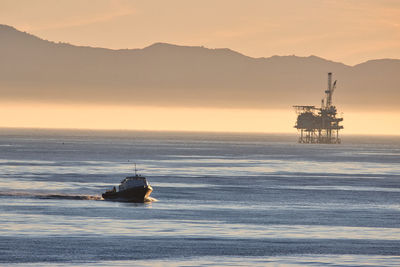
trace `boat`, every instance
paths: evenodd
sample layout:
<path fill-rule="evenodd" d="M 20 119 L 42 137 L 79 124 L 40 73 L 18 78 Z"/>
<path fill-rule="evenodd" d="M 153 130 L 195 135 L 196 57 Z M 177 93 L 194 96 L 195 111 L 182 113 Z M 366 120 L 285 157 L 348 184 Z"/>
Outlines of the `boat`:
<path fill-rule="evenodd" d="M 108 200 L 114 201 L 129 202 L 137 202 L 141 203 L 149 201 L 149 196 L 154 189 L 148 183 L 145 177 L 138 175 L 136 169 L 136 164 L 135 167 L 135 176 L 129 176 L 122 180 L 118 188 L 115 187 L 111 190 L 109 190 L 102 194 L 103 199 Z"/>

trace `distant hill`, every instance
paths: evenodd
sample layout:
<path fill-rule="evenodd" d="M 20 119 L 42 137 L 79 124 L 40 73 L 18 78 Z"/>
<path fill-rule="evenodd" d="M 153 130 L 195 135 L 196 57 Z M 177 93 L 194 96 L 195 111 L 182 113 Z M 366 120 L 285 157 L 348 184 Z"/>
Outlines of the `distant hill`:
<path fill-rule="evenodd" d="M 370 110 L 372 105 L 378 108 L 400 109 L 400 59 L 385 59 L 373 60 L 354 66 L 349 66 L 317 57 L 277 56 L 266 58 L 252 58 L 228 49 L 210 49 L 202 47 L 191 47 L 157 43 L 142 49 L 113 50 L 109 49 L 77 46 L 64 43 L 56 43 L 44 40 L 6 25 L 0 25 L 0 92 L 2 100 L 32 100 L 37 101 L 124 104 L 174 106 L 200 106 L 248 108 L 288 108 L 292 105 L 319 105 L 327 83 L 327 72 L 334 72 L 334 79 L 338 79 L 338 87 L 334 95 L 334 102 L 341 111 L 343 107 Z"/>

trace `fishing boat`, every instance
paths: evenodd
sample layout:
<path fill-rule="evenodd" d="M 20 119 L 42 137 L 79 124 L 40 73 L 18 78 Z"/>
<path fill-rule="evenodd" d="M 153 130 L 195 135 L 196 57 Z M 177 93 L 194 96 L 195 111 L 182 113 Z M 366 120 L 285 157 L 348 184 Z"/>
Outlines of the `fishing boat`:
<path fill-rule="evenodd" d="M 135 163 L 135 176 L 129 176 L 122 180 L 117 190 L 116 186 L 111 190 L 109 190 L 102 194 L 103 199 L 107 200 L 127 202 L 145 202 L 149 200 L 149 196 L 154 189 L 148 183 L 145 177 L 137 174 L 136 165 Z"/>

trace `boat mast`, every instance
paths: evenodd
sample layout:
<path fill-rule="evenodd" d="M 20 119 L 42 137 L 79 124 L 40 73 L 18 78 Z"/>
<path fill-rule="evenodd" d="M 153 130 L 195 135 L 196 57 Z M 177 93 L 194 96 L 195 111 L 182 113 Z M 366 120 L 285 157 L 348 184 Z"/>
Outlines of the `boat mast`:
<path fill-rule="evenodd" d="M 137 176 L 137 172 L 136 163 L 134 163 L 135 169 L 135 176 Z"/>

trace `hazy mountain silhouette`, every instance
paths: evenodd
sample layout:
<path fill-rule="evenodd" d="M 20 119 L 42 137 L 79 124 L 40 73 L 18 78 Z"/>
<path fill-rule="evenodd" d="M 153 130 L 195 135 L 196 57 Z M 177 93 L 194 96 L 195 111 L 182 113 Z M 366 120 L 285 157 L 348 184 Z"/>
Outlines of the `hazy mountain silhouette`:
<path fill-rule="evenodd" d="M 56 43 L 44 40 L 6 25 L 0 25 L 0 91 L 2 100 L 33 100 L 37 101 L 124 104 L 187 106 L 201 106 L 249 108 L 287 108 L 295 104 L 318 105 L 326 87 L 327 72 L 333 72 L 339 84 L 334 96 L 334 104 L 340 107 L 351 107 L 370 110 L 372 105 L 381 108 L 399 109 L 400 60 L 394 59 L 373 60 L 354 66 L 349 66 L 317 57 L 275 56 L 268 58 L 252 58 L 228 49 L 210 49 L 202 47 L 188 47 L 161 43 L 157 43 L 143 49 L 133 49 L 115 50 L 100 48 L 73 46 L 65 43 Z"/>

